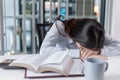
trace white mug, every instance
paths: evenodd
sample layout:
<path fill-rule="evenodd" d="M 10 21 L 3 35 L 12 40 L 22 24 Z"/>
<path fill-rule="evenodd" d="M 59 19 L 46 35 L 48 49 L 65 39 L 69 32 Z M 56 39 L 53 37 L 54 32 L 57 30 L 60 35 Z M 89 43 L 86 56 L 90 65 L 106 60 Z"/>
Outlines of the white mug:
<path fill-rule="evenodd" d="M 85 65 L 84 73 L 85 75 L 85 80 L 104 80 L 104 73 L 107 69 L 108 67 L 108 63 L 104 60 L 97 58 L 88 58 L 87 60 L 86 58 Z"/>

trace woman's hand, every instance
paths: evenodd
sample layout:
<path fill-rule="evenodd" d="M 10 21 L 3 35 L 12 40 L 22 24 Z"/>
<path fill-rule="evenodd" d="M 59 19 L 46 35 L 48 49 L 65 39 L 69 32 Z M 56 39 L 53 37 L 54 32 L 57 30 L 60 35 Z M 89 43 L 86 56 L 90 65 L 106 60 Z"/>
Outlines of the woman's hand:
<path fill-rule="evenodd" d="M 94 55 L 98 55 L 100 51 L 101 50 L 93 50 L 85 48 L 82 48 L 80 54 L 80 55 L 82 59 L 87 59 L 89 56 Z"/>
<path fill-rule="evenodd" d="M 89 58 L 100 58 L 104 60 L 107 60 L 107 57 L 103 55 L 99 55 L 100 50 L 92 50 L 84 48 L 84 49 L 81 50 L 80 54 L 80 58 L 83 60 Z"/>
<path fill-rule="evenodd" d="M 80 44 L 76 42 L 76 44 L 78 47 L 79 49 L 80 47 L 80 59 L 83 60 L 89 58 L 100 58 L 106 60 L 107 58 L 107 57 L 103 55 L 99 55 L 99 54 L 101 50 L 101 49 L 96 50 L 92 50 L 84 47 L 80 45 Z"/>

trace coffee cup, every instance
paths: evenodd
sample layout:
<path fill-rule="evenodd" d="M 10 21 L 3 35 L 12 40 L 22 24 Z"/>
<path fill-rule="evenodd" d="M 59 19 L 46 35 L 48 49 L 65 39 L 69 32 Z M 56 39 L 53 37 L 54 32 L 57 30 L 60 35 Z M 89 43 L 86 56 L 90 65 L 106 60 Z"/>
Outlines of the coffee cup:
<path fill-rule="evenodd" d="M 89 58 L 85 60 L 85 69 L 84 67 L 85 80 L 104 80 L 104 72 L 107 71 L 108 67 L 108 63 L 104 60 L 97 58 Z"/>

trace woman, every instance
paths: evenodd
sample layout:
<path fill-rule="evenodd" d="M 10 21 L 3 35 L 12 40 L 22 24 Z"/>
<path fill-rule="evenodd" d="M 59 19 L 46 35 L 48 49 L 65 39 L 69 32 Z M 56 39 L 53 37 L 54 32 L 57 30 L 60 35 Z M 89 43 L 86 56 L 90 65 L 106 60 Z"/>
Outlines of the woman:
<path fill-rule="evenodd" d="M 104 56 L 109 56 L 116 55 L 120 54 L 120 42 L 109 38 L 110 37 L 105 36 L 104 29 L 101 25 L 101 24 L 96 21 L 97 20 L 85 18 L 83 19 L 71 19 L 63 21 L 57 20 L 53 25 L 49 31 L 48 31 L 46 36 L 41 46 L 40 53 L 41 54 L 50 54 L 59 49 L 60 50 L 65 49 L 69 50 L 74 49 L 79 49 L 78 52 L 72 54 L 75 54 L 80 53 L 81 60 L 82 59 L 84 59 L 92 57 L 96 57 L 104 59 L 108 59 Z M 115 50 L 113 49 L 117 47 L 117 49 Z M 118 53 L 113 53 L 116 51 Z M 112 47 L 112 49 L 109 48 Z M 111 50 L 113 51 L 110 51 Z M 99 55 L 100 54 L 102 55 Z"/>

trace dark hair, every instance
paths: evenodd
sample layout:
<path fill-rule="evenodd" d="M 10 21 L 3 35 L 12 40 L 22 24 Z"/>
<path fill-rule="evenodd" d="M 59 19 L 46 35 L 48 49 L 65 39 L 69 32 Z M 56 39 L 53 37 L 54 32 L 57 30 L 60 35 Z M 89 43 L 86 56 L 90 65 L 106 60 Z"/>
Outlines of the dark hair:
<path fill-rule="evenodd" d="M 96 20 L 87 18 L 82 18 L 84 19 L 71 19 L 63 21 L 65 28 L 65 33 L 69 35 L 73 40 L 73 41 L 77 41 L 79 43 L 83 46 L 90 49 L 98 49 L 103 48 L 104 40 L 104 29 L 102 25 L 98 22 Z"/>

